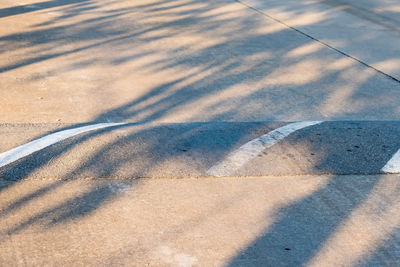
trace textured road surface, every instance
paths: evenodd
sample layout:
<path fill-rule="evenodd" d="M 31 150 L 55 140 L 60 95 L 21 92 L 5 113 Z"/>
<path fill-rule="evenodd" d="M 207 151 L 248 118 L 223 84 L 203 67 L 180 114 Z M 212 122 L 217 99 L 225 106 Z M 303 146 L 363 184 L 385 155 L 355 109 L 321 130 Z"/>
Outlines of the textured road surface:
<path fill-rule="evenodd" d="M 400 250 L 398 225 L 400 220 L 400 177 L 392 175 L 377 176 L 311 176 L 255 178 L 184 179 L 94 180 L 39 180 L 1 181 L 0 265 L 35 266 L 39 265 L 146 266 L 317 266 L 397 266 Z"/>
<path fill-rule="evenodd" d="M 400 34 L 396 31 L 343 11 L 343 8 L 312 1 L 262 1 L 261 13 L 240 2 L 229 0 L 208 1 L 196 0 L 162 1 L 158 0 L 78 1 L 74 0 L 26 1 L 2 0 L 0 4 L 0 87 L 0 123 L 35 123 L 142 122 L 253 121 L 352 120 L 400 120 L 400 83 L 388 76 L 399 77 Z M 398 17 L 398 0 L 368 1 L 391 11 L 394 18 Z M 289 24 L 279 22 L 267 16 L 270 11 L 279 19 Z M 369 16 L 379 20 L 380 16 Z"/>
<path fill-rule="evenodd" d="M 251 141 L 289 123 L 277 122 L 261 123 L 239 122 L 211 123 L 158 124 L 155 126 L 127 124 L 92 131 L 77 135 L 45 148 L 0 168 L 0 176 L 5 179 L 38 178 L 48 178 L 57 179 L 91 177 L 128 179 L 145 177 L 152 178 L 203 177 L 211 175 L 206 171 L 236 151 L 240 154 L 240 147 Z M 400 148 L 400 121 L 327 121 L 295 131 L 272 146 L 261 150 L 244 162 L 240 168 L 229 171 L 221 176 L 309 175 L 337 174 L 382 174 L 382 169 Z M 71 129 L 69 125 L 28 125 L 24 124 L 4 125 L 0 126 L 0 133 L 4 137 L 0 142 L 0 151 L 5 151 L 52 132 L 59 132 L 63 129 Z"/>
<path fill-rule="evenodd" d="M 400 147 L 400 5 L 398 0 L 308 0 L 170 0 L 1 0 L 0 8 L 0 265 L 5 266 L 111 266 L 398 266 L 400 262 L 400 189 L 398 171 L 386 175 L 388 163 L 394 171 L 400 159 L 393 158 Z M 81 133 L 47 145 L 80 127 L 91 127 L 101 123 L 125 123 Z M 290 122 L 305 122 L 323 121 L 290 133 Z M 151 179 L 147 178 L 183 178 L 179 179 Z"/>

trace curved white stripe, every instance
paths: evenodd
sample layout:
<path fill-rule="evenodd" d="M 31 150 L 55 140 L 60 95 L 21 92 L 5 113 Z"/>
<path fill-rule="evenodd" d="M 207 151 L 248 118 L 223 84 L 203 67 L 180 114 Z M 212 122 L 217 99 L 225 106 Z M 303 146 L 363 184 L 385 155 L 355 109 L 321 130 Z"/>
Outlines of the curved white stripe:
<path fill-rule="evenodd" d="M 400 150 L 398 150 L 386 164 L 381 170 L 385 173 L 400 173 Z"/>
<path fill-rule="evenodd" d="M 244 165 L 247 162 L 253 158 L 258 156 L 263 150 L 272 146 L 280 140 L 284 139 L 285 137 L 298 130 L 306 127 L 322 123 L 322 121 L 303 121 L 289 124 L 274 130 L 258 138 L 252 140 L 242 146 L 232 153 L 229 154 L 227 158 L 218 164 L 210 168 L 207 172 L 208 175 L 217 176 L 229 176 L 234 174 L 234 172 Z"/>
<path fill-rule="evenodd" d="M 50 134 L 15 148 L 5 152 L 0 153 L 0 167 L 2 167 L 42 149 L 61 141 L 76 135 L 86 132 L 103 128 L 115 126 L 125 124 L 123 123 L 100 123 L 98 124 L 90 125 L 61 131 Z"/>

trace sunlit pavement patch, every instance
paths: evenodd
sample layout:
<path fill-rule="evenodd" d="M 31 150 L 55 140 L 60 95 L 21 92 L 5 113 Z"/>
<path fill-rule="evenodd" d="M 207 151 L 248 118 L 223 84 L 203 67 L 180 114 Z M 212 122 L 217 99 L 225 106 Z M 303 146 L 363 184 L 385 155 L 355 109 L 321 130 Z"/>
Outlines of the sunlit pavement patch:
<path fill-rule="evenodd" d="M 13 149 L 3 141 L 0 145 L 1 160 L 5 162 L 0 169 L 0 177 L 8 179 L 37 178 L 67 179 L 76 178 L 110 178 L 129 179 L 143 177 L 162 177 L 167 178 L 217 176 L 248 176 L 318 174 L 364 174 L 397 173 L 399 169 L 397 156 L 400 145 L 400 121 L 330 121 L 324 122 L 219 122 L 148 125 L 122 124 L 95 124 L 77 127 L 69 126 L 67 130 L 61 128 L 48 135 L 44 130 L 42 135 L 31 139 Z M 234 167 L 225 166 L 223 172 L 210 172 L 246 146 L 255 142 L 260 143 L 259 149 L 244 161 Z M 12 139 L 13 131 L 29 133 L 33 125 L 7 125 L 9 131 L 1 131 L 6 139 Z M 53 141 L 45 145 L 34 140 L 47 140 Z M 43 145 L 31 150 L 28 145 L 37 144 Z M 271 137 L 272 143 L 265 142 L 265 137 Z M 14 160 L 10 161 L 10 154 Z M 4 150 L 1 146 L 9 148 Z M 68 135 L 62 133 L 74 133 Z"/>

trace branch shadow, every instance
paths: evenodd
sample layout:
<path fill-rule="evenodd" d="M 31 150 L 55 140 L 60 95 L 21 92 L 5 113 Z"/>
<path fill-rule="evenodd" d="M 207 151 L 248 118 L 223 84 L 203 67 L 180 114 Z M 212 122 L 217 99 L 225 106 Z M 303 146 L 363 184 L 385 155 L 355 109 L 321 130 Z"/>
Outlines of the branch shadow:
<path fill-rule="evenodd" d="M 365 179 L 352 179 L 354 184 L 349 186 L 349 184 L 345 177 L 334 177 L 321 189 L 295 203 L 283 207 L 276 211 L 278 220 L 245 249 L 228 263 L 227 266 L 243 266 L 247 265 L 256 266 L 299 266 L 306 265 L 317 253 L 322 248 L 329 237 L 336 231 L 340 224 L 348 218 L 353 210 L 357 208 L 369 195 L 374 186 L 378 183 L 381 178 L 379 177 L 369 177 Z"/>
<path fill-rule="evenodd" d="M 0 18 L 3 18 L 11 16 L 20 15 L 25 13 L 48 9 L 52 8 L 63 7 L 71 5 L 81 6 L 84 5 L 89 5 L 94 2 L 91 0 L 49 0 L 51 1 L 46 1 L 40 2 L 33 4 L 23 5 L 0 9 Z"/>
<path fill-rule="evenodd" d="M 0 170 L 0 176 L 7 181 L 0 186 L 0 192 L 19 183 L 39 170 L 51 164 L 52 160 L 66 154 L 82 144 L 118 129 L 158 122 L 175 113 L 183 114 L 187 120 L 201 122 L 174 126 L 178 130 L 172 138 L 168 133 L 168 126 L 145 128 L 105 145 L 88 157 L 84 162 L 57 181 L 19 198 L 0 210 L 0 216 L 6 216 L 35 200 L 46 195 L 95 169 L 94 176 L 104 178 L 115 177 L 123 166 L 132 166 L 125 175 L 129 177 L 144 177 L 164 162 L 177 159 L 191 149 L 192 153 L 204 154 L 211 148 L 214 153 L 198 164 L 210 166 L 236 147 L 277 125 L 247 122 L 245 131 L 238 130 L 243 125 L 222 121 L 272 121 L 315 117 L 315 113 L 330 120 L 359 117 L 374 118 L 383 110 L 387 116 L 399 116 L 397 92 L 399 88 L 398 83 L 353 62 L 343 62 L 343 57 L 335 52 L 317 45 L 314 41 L 288 28 L 260 27 L 266 21 L 245 10 L 245 16 L 238 17 L 236 11 L 211 12 L 231 2 L 223 1 L 207 4 L 202 1 L 160 1 L 141 5 L 133 4 L 129 7 L 108 9 L 98 1 L 53 1 L 38 2 L 33 6 L 20 6 L 0 9 L 0 19 L 57 7 L 60 16 L 32 26 L 30 30 L 0 37 L 1 54 L 11 51 L 23 54 L 18 60 L 1 63 L 0 73 L 7 74 L 31 65 L 44 63 L 62 57 L 90 53 L 89 57 L 70 60 L 69 66 L 55 67 L 47 72 L 54 76 L 70 70 L 84 69 L 100 62 L 112 67 L 117 67 L 146 58 L 157 57 L 140 64 L 140 68 L 154 74 L 175 69 L 183 72 L 180 76 L 160 81 L 141 95 L 113 108 L 105 108 L 86 123 L 135 121 L 135 123 L 101 130 L 69 139 L 33 154 Z M 379 179 L 372 178 L 364 183 L 361 191 L 355 193 L 342 178 L 333 178 L 323 189 L 294 204 L 277 211 L 281 216 L 277 223 L 228 264 L 237 266 L 254 259 L 252 263 L 262 265 L 265 261 L 278 265 L 285 265 L 278 260 L 285 258 L 288 264 L 305 264 L 313 257 L 348 214 L 363 202 Z M 10 236 L 42 221 L 49 227 L 86 216 L 118 197 L 119 192 L 107 184 L 88 191 L 10 227 L 4 234 Z M 205 39 L 220 34 L 224 38 L 199 47 L 179 40 L 184 32 L 200 35 Z M 138 165 L 134 162 L 147 151 L 157 151 L 163 143 L 171 146 L 171 152 L 159 155 Z M 167 131 L 163 138 L 156 138 L 143 150 L 132 151 L 125 145 Z M 231 130 L 229 140 L 209 132 L 210 127 Z M 156 41 L 169 42 L 175 37 L 178 41 L 174 48 L 150 46 Z M 96 17 L 72 22 L 68 21 L 73 17 L 77 18 L 89 11 L 97 13 Z M 313 166 L 318 169 L 336 160 L 327 156 Z M 324 200 L 341 197 L 340 207 L 329 206 Z M 169 17 L 166 22 L 146 22 L 161 14 Z M 98 51 L 116 50 L 111 57 L 97 55 Z M 126 180 L 125 186 L 139 186 L 140 180 Z M 111 153 L 117 146 L 123 152 L 119 158 Z M 27 77 L 32 80 L 46 80 L 46 75 Z M 99 88 L 113 85 L 116 81 L 95 85 Z M 128 17 L 132 20 L 127 25 L 117 26 Z M 28 47 L 33 50 L 26 54 L 19 51 Z M 86 124 L 75 124 L 58 130 L 81 126 Z M 371 97 L 381 100 L 370 105 Z M 320 58 L 329 58 L 327 66 Z M 211 126 L 203 121 L 218 122 Z M 395 97 L 387 98 L 388 91 Z M 343 101 L 337 109 L 334 104 Z M 352 79 L 359 74 L 360 79 Z"/>

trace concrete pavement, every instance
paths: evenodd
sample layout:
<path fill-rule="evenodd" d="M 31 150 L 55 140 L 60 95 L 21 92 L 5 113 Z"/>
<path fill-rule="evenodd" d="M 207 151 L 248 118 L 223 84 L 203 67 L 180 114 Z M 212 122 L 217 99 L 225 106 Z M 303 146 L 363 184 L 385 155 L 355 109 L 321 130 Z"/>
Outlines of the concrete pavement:
<path fill-rule="evenodd" d="M 88 0 L 20 1 L 18 6 L 11 0 L 1 1 L 0 56 L 0 76 L 1 96 L 0 121 L 6 123 L 33 123 L 144 122 L 243 121 L 357 120 L 399 120 L 400 83 L 346 55 L 323 44 L 238 2 L 228 0 L 218 1 L 100 1 Z M 385 63 L 380 55 L 390 56 L 390 62 L 398 60 L 399 32 L 379 29 L 369 23 L 346 13 L 332 21 L 354 20 L 368 31 L 370 40 L 346 33 L 337 42 L 353 49 L 345 52 L 354 57 L 361 53 L 375 58 L 376 62 Z M 324 14 L 320 14 L 321 21 L 312 21 L 306 16 L 307 27 L 325 25 Z M 334 24 L 319 31 L 336 34 L 332 29 L 343 28 Z M 328 16 L 335 8 L 324 5 Z M 379 53 L 370 53 L 370 49 L 376 49 Z M 310 13 L 315 5 L 310 4 Z"/>
<path fill-rule="evenodd" d="M 399 177 L 394 175 L 378 176 L 311 176 L 254 178 L 182 179 L 99 180 L 60 180 L 1 181 L 0 260 L 1 265 L 38 266 L 70 265 L 87 266 L 271 266 L 396 266 L 399 258 Z"/>
<path fill-rule="evenodd" d="M 300 1 L 290 0 L 276 1 L 248 0 L 238 1 L 243 3 L 271 19 L 273 19 L 291 27 L 330 47 L 379 71 L 390 76 L 398 81 L 400 80 L 400 62 L 399 58 L 400 50 L 400 19 L 399 12 L 400 6 L 397 0 L 376 1 L 374 0 L 359 1 L 351 0 L 322 0 Z"/>
<path fill-rule="evenodd" d="M 400 159 L 391 161 L 400 147 L 399 4 L 394 0 L 339 1 L 177 0 L 173 1 L 85 0 L 3 0 L 0 6 L 0 265 L 31 266 L 43 265 L 216 266 L 393 266 L 399 265 L 399 178 L 397 174 L 385 174 L 389 163 L 400 164 Z M 125 123 L 72 135 L 74 129 L 110 123 Z M 290 132 L 290 122 L 324 121 L 318 124 Z M 210 178 L 214 172 L 231 178 Z M 139 177 L 182 179 L 138 179 Z"/>

